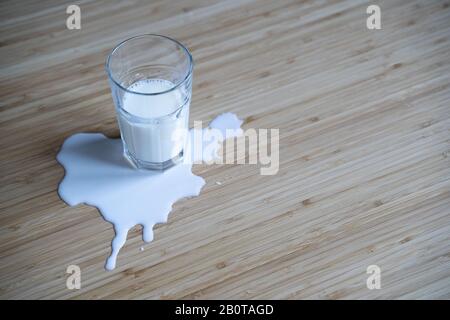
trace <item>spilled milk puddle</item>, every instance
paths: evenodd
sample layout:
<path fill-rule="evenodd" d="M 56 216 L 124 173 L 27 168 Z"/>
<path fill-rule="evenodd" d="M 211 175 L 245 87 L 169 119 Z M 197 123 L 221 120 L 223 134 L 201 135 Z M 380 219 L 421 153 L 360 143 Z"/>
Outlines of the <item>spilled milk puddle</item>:
<path fill-rule="evenodd" d="M 110 139 L 99 133 L 79 133 L 71 136 L 65 140 L 57 157 L 58 162 L 65 168 L 65 175 L 59 186 L 58 192 L 60 196 L 68 205 L 73 206 L 83 203 L 97 208 L 105 220 L 114 224 L 115 236 L 113 240 L 111 253 L 106 262 L 105 268 L 112 271 L 115 267 L 118 254 L 126 241 L 128 231 L 136 225 L 143 225 L 143 241 L 150 242 L 153 238 L 153 226 L 158 223 L 165 223 L 174 203 L 180 199 L 188 197 L 198 196 L 205 183 L 203 178 L 192 173 L 192 161 L 188 160 L 163 172 L 139 170 L 132 168 L 123 155 L 122 143 L 120 139 Z M 199 155 L 195 155 L 193 139 L 194 129 L 190 129 L 190 142 L 185 151 L 185 159 L 191 159 L 198 162 L 200 156 L 205 161 L 209 161 L 216 154 L 222 140 L 214 137 L 207 143 L 199 141 L 202 145 L 202 150 L 210 151 Z M 222 132 L 223 137 L 232 138 L 224 134 L 226 129 L 235 130 L 237 136 L 243 132 L 239 129 L 243 122 L 231 113 L 225 113 L 215 118 L 208 127 L 202 130 L 216 129 Z"/>

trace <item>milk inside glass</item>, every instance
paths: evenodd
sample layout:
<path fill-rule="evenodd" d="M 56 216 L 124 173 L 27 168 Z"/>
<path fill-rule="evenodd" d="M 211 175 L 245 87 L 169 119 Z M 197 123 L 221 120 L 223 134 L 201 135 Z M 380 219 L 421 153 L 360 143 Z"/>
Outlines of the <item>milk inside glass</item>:
<path fill-rule="evenodd" d="M 118 108 L 118 118 L 126 156 L 130 157 L 133 163 L 139 162 L 162 163 L 182 157 L 188 125 L 189 103 L 189 97 L 182 91 L 184 87 L 175 87 L 171 81 L 160 79 L 148 79 L 137 81 L 127 88 L 122 98 L 122 108 Z"/>

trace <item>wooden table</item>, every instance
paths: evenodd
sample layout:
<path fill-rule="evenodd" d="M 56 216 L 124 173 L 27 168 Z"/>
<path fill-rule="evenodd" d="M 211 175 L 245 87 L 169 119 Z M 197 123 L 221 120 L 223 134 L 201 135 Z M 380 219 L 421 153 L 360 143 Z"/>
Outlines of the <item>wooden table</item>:
<path fill-rule="evenodd" d="M 265 1 L 261 0 L 119 1 L 77 1 L 81 9 L 81 30 L 66 29 L 66 8 L 72 1 L 7 1 L 0 2 L 0 54 L 1 134 L 0 297 L 9 299 L 176 298 L 281 298 L 295 299 L 450 298 L 450 10 L 448 1 L 408 0 L 370 1 Z M 274 176 L 261 176 L 259 165 L 196 165 L 193 171 L 208 181 L 199 197 L 177 202 L 166 224 L 156 225 L 154 241 L 143 246 L 140 227 L 131 231 L 113 272 L 103 270 L 113 236 L 113 226 L 103 220 L 95 208 L 84 205 L 69 207 L 58 198 L 57 187 L 65 172 L 54 159 L 64 139 L 77 132 L 101 132 L 116 138 L 119 134 L 104 66 L 105 56 L 122 39 L 142 33 L 160 33 L 179 39 L 190 48 L 196 62 L 190 120 L 209 121 L 221 112 L 233 111 L 245 120 L 244 128 L 280 128 L 280 171 Z M 367 7 L 374 2 L 381 7 L 381 30 L 366 29 Z M 73 264 L 81 267 L 81 290 L 66 289 L 66 267 Z M 381 289 L 369 290 L 366 285 L 368 265 L 377 265 L 381 271 Z"/>

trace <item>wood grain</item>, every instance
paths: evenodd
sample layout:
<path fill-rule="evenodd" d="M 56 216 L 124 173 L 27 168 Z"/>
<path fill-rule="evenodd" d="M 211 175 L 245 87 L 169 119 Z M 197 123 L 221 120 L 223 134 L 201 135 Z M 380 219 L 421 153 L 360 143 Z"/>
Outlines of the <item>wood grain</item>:
<path fill-rule="evenodd" d="M 0 2 L 0 131 L 1 141 L 0 210 L 0 297 L 6 299 L 176 299 L 183 298 L 392 299 L 450 299 L 450 10 L 448 1 L 408 0 L 370 1 L 266 1 L 262 0 L 116 1 L 77 1 L 81 8 L 82 30 L 67 30 L 65 9 L 72 1 L 5 1 Z M 190 120 L 208 121 L 221 112 L 231 111 L 246 119 L 245 128 L 280 128 L 280 171 L 275 176 L 261 176 L 257 165 L 195 166 L 194 171 L 208 181 L 200 196 L 176 203 L 167 223 L 155 227 L 154 242 L 143 247 L 139 226 L 129 233 L 128 242 L 118 257 L 118 268 L 110 273 L 103 269 L 114 231 L 92 206 L 69 207 L 58 198 L 57 187 L 65 171 L 54 159 L 64 139 L 77 132 L 101 132 L 117 138 L 118 130 L 104 66 L 105 56 L 114 45 L 126 38 L 141 33 L 160 33 L 179 39 L 191 49 L 196 63 Z M 382 10 L 382 30 L 366 29 L 366 7 L 376 2 Z M 73 263 L 82 267 L 81 290 L 66 289 L 66 268 Z M 368 290 L 366 268 L 374 263 L 381 268 L 381 290 Z"/>

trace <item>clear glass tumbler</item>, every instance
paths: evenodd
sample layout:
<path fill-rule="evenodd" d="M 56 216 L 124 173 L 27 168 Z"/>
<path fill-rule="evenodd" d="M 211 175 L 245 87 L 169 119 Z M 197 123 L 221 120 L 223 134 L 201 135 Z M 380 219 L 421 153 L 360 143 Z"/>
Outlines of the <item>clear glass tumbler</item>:
<path fill-rule="evenodd" d="M 193 59 L 187 48 L 177 41 L 165 36 L 149 34 L 134 37 L 124 41 L 115 47 L 109 55 L 106 62 L 106 70 L 108 74 L 122 139 L 125 156 L 138 168 L 157 170 L 164 170 L 182 161 L 184 149 L 186 144 L 192 88 Z"/>

